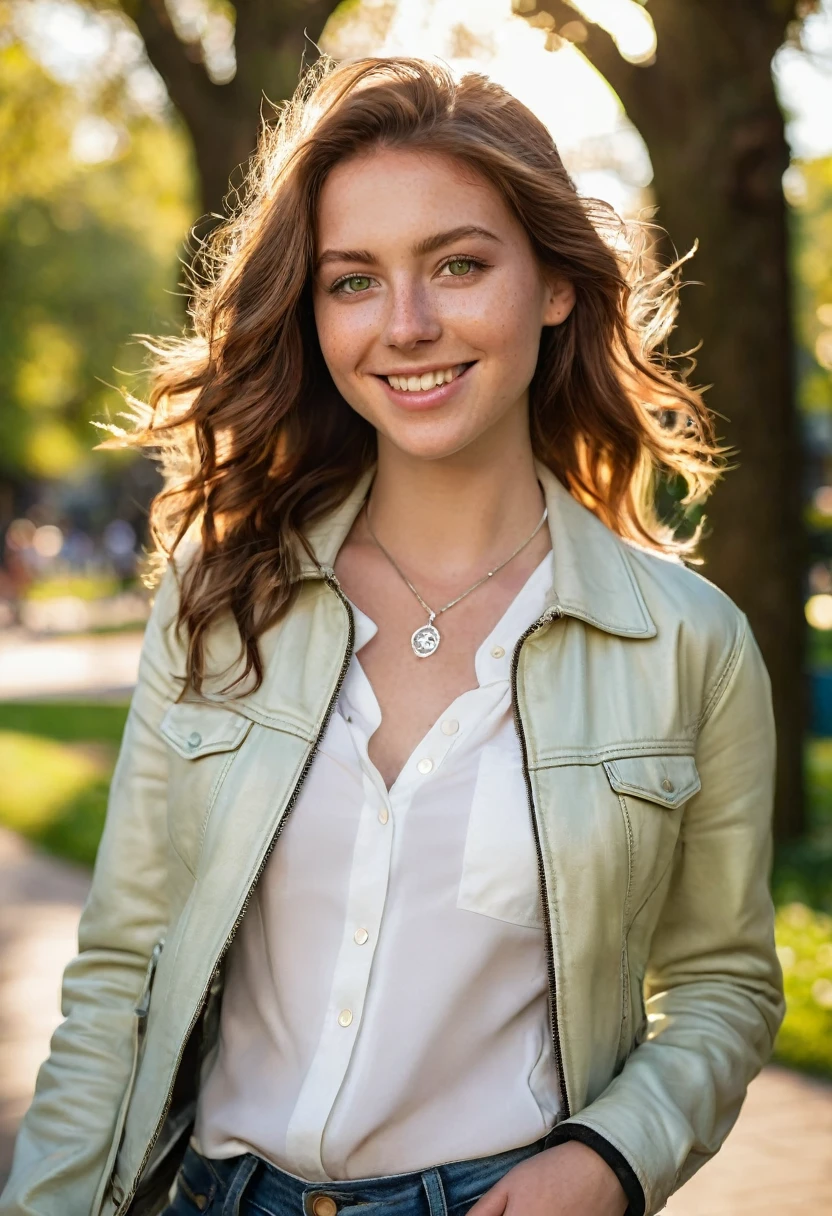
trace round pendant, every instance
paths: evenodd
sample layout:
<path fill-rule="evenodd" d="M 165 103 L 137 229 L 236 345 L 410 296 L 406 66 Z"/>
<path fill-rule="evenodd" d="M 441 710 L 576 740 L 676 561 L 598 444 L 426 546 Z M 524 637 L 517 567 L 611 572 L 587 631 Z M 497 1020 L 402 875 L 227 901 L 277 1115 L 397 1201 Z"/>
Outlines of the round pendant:
<path fill-rule="evenodd" d="M 432 624 L 428 624 L 419 628 L 412 634 L 411 643 L 414 654 L 418 657 L 427 657 L 433 654 L 438 647 L 441 639 L 438 629 Z"/>

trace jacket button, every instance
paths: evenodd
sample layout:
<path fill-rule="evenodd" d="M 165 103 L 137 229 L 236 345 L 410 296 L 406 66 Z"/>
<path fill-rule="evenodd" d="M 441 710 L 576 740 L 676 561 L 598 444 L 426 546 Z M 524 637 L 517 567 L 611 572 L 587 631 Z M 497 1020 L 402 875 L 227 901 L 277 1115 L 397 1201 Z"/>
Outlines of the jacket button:
<path fill-rule="evenodd" d="M 662 789 L 669 793 L 673 791 L 674 787 L 672 782 L 666 777 L 662 782 Z"/>
<path fill-rule="evenodd" d="M 195 731 L 190 734 L 187 740 L 188 747 L 193 749 L 198 747 L 202 741 L 202 737 L 200 733 Z"/>
<path fill-rule="evenodd" d="M 338 1209 L 336 1202 L 332 1197 L 324 1194 L 316 1194 L 311 1199 L 311 1210 L 314 1216 L 336 1216 Z"/>

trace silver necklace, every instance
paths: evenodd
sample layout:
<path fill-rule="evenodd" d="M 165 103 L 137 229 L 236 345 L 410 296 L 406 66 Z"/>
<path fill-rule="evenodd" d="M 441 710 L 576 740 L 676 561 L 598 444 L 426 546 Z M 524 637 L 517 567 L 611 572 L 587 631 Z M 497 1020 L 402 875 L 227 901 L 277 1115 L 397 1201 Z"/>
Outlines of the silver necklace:
<path fill-rule="evenodd" d="M 375 534 L 370 521 L 368 504 L 365 504 L 365 514 L 368 530 L 372 539 L 408 587 L 428 615 L 428 623 L 415 630 L 411 637 L 411 644 L 414 654 L 420 658 L 428 657 L 436 651 L 442 638 L 434 622 L 436 617 L 447 611 L 486 582 L 507 565 L 533 540 L 547 520 L 548 510 L 544 509 L 542 517 L 530 535 L 501 563 L 448 603 L 435 611 L 431 609 Z"/>

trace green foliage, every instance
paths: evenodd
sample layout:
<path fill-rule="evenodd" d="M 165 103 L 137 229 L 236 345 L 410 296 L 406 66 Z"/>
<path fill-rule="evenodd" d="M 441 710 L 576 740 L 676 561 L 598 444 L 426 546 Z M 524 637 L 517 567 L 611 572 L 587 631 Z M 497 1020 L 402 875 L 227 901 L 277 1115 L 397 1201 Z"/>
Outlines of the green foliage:
<path fill-rule="evenodd" d="M 832 236 L 832 156 L 808 161 L 794 161 L 786 177 L 786 191 L 791 205 L 792 261 L 794 273 L 794 324 L 797 343 L 798 397 L 801 409 L 809 411 L 832 411 Z"/>
<path fill-rule="evenodd" d="M 132 333 L 178 331 L 184 318 L 180 288 L 184 240 L 195 213 L 193 174 L 188 140 L 174 116 L 155 119 L 131 109 L 117 87 L 74 89 L 52 78 L 20 42 L 0 42 L 0 274 L 4 288 L 0 298 L 0 477 L 31 476 L 48 479 L 83 475 L 99 435 L 89 423 L 121 409 L 113 383 L 142 392 L 144 353 Z M 77 136 L 93 122 L 104 138 L 100 159 L 91 163 Z M 98 455 L 98 466 L 124 457 Z"/>
<path fill-rule="evenodd" d="M 783 1064 L 822 1075 L 832 1077 L 832 917 L 812 910 L 801 902 L 785 906 L 778 911 L 776 929 L 778 952 L 783 969 L 787 1008 L 787 1014 L 777 1039 L 775 1058 Z"/>
<path fill-rule="evenodd" d="M 777 1041 L 775 1057 L 784 1064 L 832 1077 L 832 739 L 816 739 L 808 742 L 806 768 L 809 832 L 804 839 L 778 849 L 771 886 L 778 910 L 776 932 L 779 956 L 783 967 L 788 1011 Z"/>

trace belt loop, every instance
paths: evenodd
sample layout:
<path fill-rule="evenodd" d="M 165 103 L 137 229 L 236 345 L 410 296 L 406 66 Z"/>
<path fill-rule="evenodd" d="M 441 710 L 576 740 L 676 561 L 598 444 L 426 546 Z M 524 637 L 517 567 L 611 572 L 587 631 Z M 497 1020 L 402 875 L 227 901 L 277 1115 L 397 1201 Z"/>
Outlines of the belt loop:
<path fill-rule="evenodd" d="M 422 1173 L 422 1180 L 428 1201 L 429 1212 L 430 1216 L 448 1216 L 447 1203 L 439 1169 L 433 1168 Z"/>
<path fill-rule="evenodd" d="M 247 1154 L 240 1163 L 231 1179 L 222 1208 L 221 1216 L 239 1216 L 240 1210 L 240 1205 L 244 1192 L 258 1165 L 258 1158 L 253 1154 Z"/>

